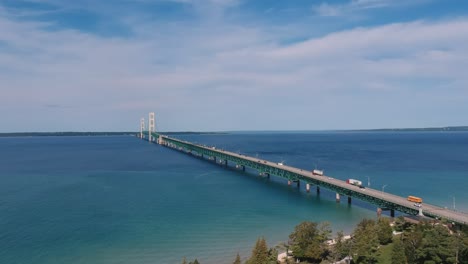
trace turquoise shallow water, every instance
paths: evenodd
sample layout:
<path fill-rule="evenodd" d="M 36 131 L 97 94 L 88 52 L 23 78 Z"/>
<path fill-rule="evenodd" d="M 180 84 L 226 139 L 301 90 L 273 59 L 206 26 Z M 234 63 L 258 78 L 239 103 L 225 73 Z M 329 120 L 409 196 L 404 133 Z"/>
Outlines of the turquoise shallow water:
<path fill-rule="evenodd" d="M 111 137 L 0 138 L 0 263 L 180 263 L 184 255 L 189 259 L 198 258 L 203 263 L 231 263 L 238 251 L 246 258 L 257 237 L 265 236 L 270 246 L 285 240 L 296 224 L 304 220 L 331 221 L 334 229 L 349 231 L 353 225 L 365 217 L 375 217 L 375 207 L 355 200 L 353 206 L 335 203 L 334 194 L 324 191 L 318 197 L 314 192 L 306 193 L 303 188 L 288 187 L 283 180 L 274 178 L 268 180 L 258 177 L 253 173 L 241 173 L 127 136 Z M 411 194 L 423 197 L 426 201 L 443 206 L 451 206 L 455 196 L 457 209 L 467 211 L 468 153 L 468 133 L 321 133 L 259 134 L 240 133 L 224 135 L 195 135 L 179 137 L 275 161 L 284 161 L 289 165 L 310 169 L 317 165 L 335 178 L 359 178 L 365 183 L 370 175 L 371 186 L 377 188 L 386 184 L 385 191 L 405 196 Z"/>

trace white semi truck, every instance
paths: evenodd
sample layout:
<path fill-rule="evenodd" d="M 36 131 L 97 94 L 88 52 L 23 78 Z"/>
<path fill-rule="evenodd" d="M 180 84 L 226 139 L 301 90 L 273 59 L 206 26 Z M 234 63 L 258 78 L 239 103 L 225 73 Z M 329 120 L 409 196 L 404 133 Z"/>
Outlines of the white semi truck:
<path fill-rule="evenodd" d="M 323 170 L 314 169 L 312 172 L 313 175 L 323 176 L 324 173 Z"/>
<path fill-rule="evenodd" d="M 357 186 L 361 188 L 364 188 L 361 181 L 353 179 L 347 179 L 346 183 L 347 182 L 349 184 Z"/>

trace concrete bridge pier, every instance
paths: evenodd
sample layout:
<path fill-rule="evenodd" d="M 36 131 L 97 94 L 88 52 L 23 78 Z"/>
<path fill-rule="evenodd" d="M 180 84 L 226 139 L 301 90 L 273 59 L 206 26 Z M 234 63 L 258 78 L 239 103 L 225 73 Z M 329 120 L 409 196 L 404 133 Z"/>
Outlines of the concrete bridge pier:
<path fill-rule="evenodd" d="M 382 209 L 381 208 L 377 208 L 377 216 L 380 217 L 382 213 Z"/>
<path fill-rule="evenodd" d="M 340 201 L 340 194 L 338 193 L 336 193 L 336 202 L 339 203 Z"/>
<path fill-rule="evenodd" d="M 351 204 L 352 199 L 351 196 L 348 196 L 348 204 Z"/>
<path fill-rule="evenodd" d="M 317 194 L 320 194 L 320 187 L 318 185 L 316 189 Z"/>
<path fill-rule="evenodd" d="M 291 186 L 292 183 L 291 180 L 288 180 L 288 186 Z"/>
<path fill-rule="evenodd" d="M 237 168 L 245 172 L 245 166 L 243 165 L 236 164 L 236 168 Z"/>
<path fill-rule="evenodd" d="M 308 182 L 306 185 L 306 192 L 310 192 L 310 185 Z"/>
<path fill-rule="evenodd" d="M 383 211 L 390 211 L 390 215 L 393 219 L 395 216 L 395 211 L 394 209 L 384 208 L 377 208 L 377 216 L 380 217 Z"/>

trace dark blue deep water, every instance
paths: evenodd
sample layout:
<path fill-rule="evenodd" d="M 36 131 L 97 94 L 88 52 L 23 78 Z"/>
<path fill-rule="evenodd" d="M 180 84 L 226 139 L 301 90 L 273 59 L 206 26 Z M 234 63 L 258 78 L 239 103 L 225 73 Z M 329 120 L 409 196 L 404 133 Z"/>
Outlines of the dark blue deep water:
<path fill-rule="evenodd" d="M 259 177 L 252 171 L 245 173 L 229 170 L 208 162 L 128 136 L 108 137 L 52 137 L 0 138 L 0 263 L 18 264 L 53 263 L 106 263 L 165 264 L 180 263 L 185 255 L 189 261 L 197 257 L 203 264 L 232 263 L 237 252 L 246 258 L 257 237 L 264 236 L 271 247 L 285 240 L 296 224 L 305 220 L 331 222 L 334 229 L 350 232 L 355 224 L 365 217 L 375 218 L 375 207 L 358 201 L 349 206 L 345 202 L 335 203 L 333 194 L 323 190 L 319 196 L 315 192 L 307 193 L 303 188 L 288 187 L 284 180 L 275 178 L 269 180 Z M 322 133 L 245 133 L 179 136 L 181 138 L 225 149 L 306 169 L 320 168 L 325 170 L 326 174 L 340 179 L 353 178 L 362 180 L 367 186 L 368 176 L 372 188 L 380 189 L 386 184 L 385 191 L 404 196 L 411 195 L 420 196 L 427 202 L 452 208 L 454 199 L 457 210 L 468 211 L 468 132 L 424 132 L 392 133 L 386 132 Z"/>

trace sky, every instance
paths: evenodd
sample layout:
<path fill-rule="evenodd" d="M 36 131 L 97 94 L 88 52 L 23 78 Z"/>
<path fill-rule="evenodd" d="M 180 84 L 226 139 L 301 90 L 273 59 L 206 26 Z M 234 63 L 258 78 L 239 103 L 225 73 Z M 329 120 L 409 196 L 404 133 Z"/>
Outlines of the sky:
<path fill-rule="evenodd" d="M 0 132 L 67 131 L 139 131 L 140 118 L 148 119 L 148 112 L 156 112 L 156 128 L 161 131 L 318 130 L 452 126 L 468 124 L 468 1 L 450 0 L 292 0 L 288 1 L 256 0 L 0 0 Z"/>

